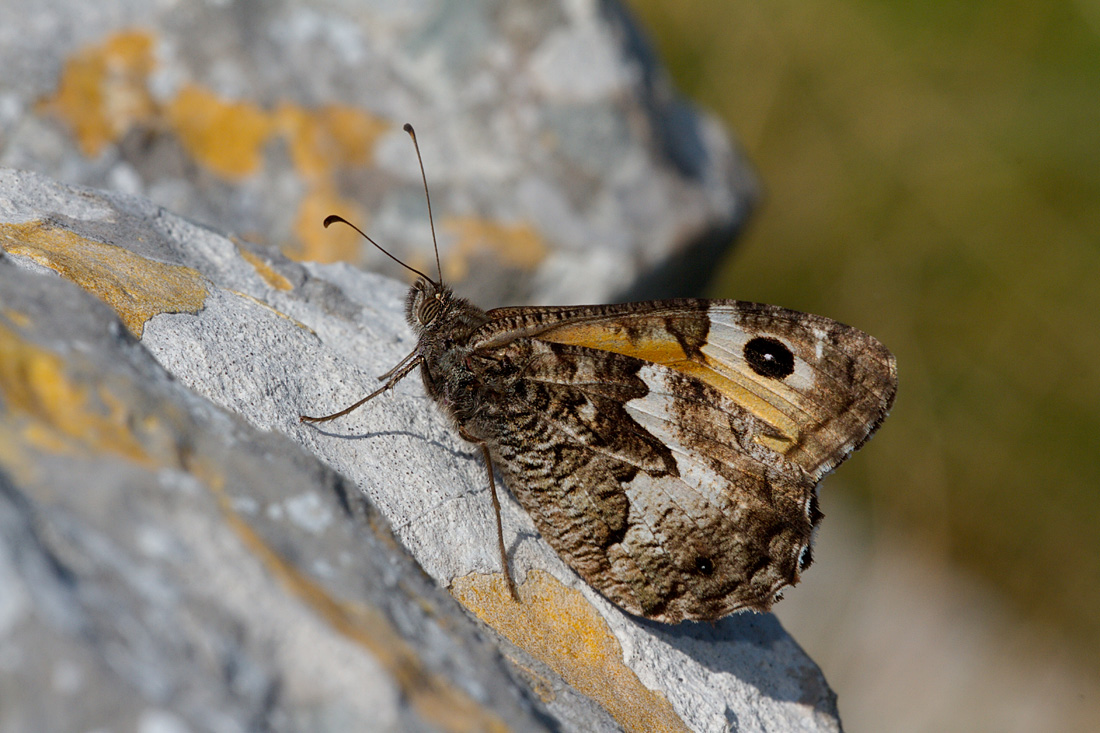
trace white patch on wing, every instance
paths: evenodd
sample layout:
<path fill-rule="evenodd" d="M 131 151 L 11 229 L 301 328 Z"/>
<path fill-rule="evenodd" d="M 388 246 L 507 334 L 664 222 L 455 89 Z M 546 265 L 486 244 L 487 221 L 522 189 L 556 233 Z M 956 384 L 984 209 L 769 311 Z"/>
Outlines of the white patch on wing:
<path fill-rule="evenodd" d="M 683 505 L 717 508 L 727 507 L 730 503 L 729 481 L 708 466 L 705 461 L 695 457 L 695 453 L 684 446 L 677 434 L 676 424 L 679 418 L 673 407 L 674 399 L 665 380 L 665 370 L 660 367 L 646 365 L 637 373 L 651 391 L 645 396 L 624 403 L 628 414 L 640 425 L 672 450 L 680 475 L 679 485 L 692 490 L 686 491 L 679 487 L 667 489 L 677 494 L 676 502 Z"/>
<path fill-rule="evenodd" d="M 824 330 L 814 326 L 813 331 L 815 339 L 815 357 L 819 363 L 823 356 L 823 350 L 826 337 Z"/>
<path fill-rule="evenodd" d="M 639 484 L 631 488 L 637 482 L 637 478 L 625 487 L 632 506 L 630 520 L 626 533 L 620 546 L 621 558 L 612 557 L 613 566 L 620 580 L 631 586 L 635 571 L 645 574 L 644 563 L 639 563 L 637 559 L 650 553 L 668 555 L 663 543 L 664 538 L 658 536 L 651 525 L 653 516 L 645 512 L 644 501 L 640 506 L 633 503 L 646 490 Z M 662 585 L 661 579 L 644 577 L 646 584 L 656 588 Z M 649 476 L 640 472 L 638 476 Z"/>

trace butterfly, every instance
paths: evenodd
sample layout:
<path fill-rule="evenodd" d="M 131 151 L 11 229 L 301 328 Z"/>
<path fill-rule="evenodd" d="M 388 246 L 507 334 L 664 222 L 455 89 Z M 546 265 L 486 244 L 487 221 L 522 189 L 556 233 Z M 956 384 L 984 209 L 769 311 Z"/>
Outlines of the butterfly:
<path fill-rule="evenodd" d="M 765 611 L 811 562 L 811 538 L 821 518 L 816 491 L 819 481 L 871 437 L 887 415 L 898 387 L 895 358 L 880 342 L 863 332 L 830 319 L 773 306 L 732 300 L 686 299 L 589 306 L 524 306 L 482 310 L 438 280 L 413 269 L 419 277 L 407 295 L 406 318 L 418 337 L 415 349 L 382 377 L 384 385 L 347 409 L 321 417 L 300 416 L 303 421 L 318 422 L 346 415 L 419 369 L 426 391 L 448 416 L 462 438 L 480 447 L 487 467 L 502 566 L 513 596 L 518 596 L 508 568 L 494 467 L 545 540 L 580 577 L 625 612 L 659 621 L 712 620 L 743 609 Z M 340 216 L 329 216 L 324 223 L 348 223 Z"/>

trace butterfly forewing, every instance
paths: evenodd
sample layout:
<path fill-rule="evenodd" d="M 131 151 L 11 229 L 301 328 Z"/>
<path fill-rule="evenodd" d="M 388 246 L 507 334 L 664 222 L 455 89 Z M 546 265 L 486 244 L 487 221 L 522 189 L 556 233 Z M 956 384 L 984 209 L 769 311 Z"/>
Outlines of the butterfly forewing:
<path fill-rule="evenodd" d="M 896 388 L 896 367 L 893 356 L 873 337 L 833 320 L 768 305 L 736 301 L 677 300 L 605 306 L 499 309 L 488 313 L 493 320 L 476 335 L 476 341 L 494 345 L 524 337 L 624 354 L 668 367 L 709 384 L 769 425 L 772 431 L 763 439 L 817 478 L 832 468 L 876 430 L 891 406 Z M 751 357 L 763 350 L 765 356 L 777 357 L 771 371 Z M 783 356 L 791 357 L 788 365 L 781 363 Z"/>

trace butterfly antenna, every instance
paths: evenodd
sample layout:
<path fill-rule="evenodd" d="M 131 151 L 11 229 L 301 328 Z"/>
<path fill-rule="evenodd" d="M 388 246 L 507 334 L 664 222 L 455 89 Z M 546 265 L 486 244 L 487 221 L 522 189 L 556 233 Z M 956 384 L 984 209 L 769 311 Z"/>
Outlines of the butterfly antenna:
<path fill-rule="evenodd" d="M 383 248 L 369 236 L 358 227 L 342 217 L 338 215 L 329 215 L 324 219 L 323 226 L 326 228 L 332 224 L 337 222 L 342 223 L 352 228 L 383 253 L 403 267 L 407 269 L 428 281 L 433 282 L 429 276 L 405 263 Z"/>
<path fill-rule="evenodd" d="M 442 276 L 438 246 L 435 231 L 429 192 L 423 163 L 415 131 L 411 124 L 405 122 L 403 129 L 412 139 L 418 160 L 428 209 L 430 225 L 437 264 L 437 271 L 439 275 L 439 284 L 442 284 Z"/>

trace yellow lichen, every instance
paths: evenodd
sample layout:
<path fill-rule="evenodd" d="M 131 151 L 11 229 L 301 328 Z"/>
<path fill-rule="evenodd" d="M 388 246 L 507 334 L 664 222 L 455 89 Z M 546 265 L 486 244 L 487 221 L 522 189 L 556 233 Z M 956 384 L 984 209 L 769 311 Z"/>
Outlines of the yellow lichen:
<path fill-rule="evenodd" d="M 151 461 L 150 454 L 132 430 L 127 409 L 121 401 L 112 398 L 107 391 L 84 384 L 70 374 L 65 361 L 58 355 L 21 338 L 17 333 L 0 324 L 0 352 L 4 355 L 0 362 L 0 393 L 10 415 L 29 418 L 22 426 L 24 439 L 50 453 L 76 453 L 87 455 L 108 452 L 147 466 Z"/>
<path fill-rule="evenodd" d="M 29 258 L 53 270 L 101 299 L 113 308 L 130 331 L 140 339 L 146 321 L 160 313 L 196 313 L 203 307 L 207 293 L 205 279 L 195 269 L 148 259 L 123 248 L 90 239 L 43 221 L 32 221 L 18 224 L 0 224 L 0 246 L 10 254 Z"/>
<path fill-rule="evenodd" d="M 520 603 L 512 599 L 502 574 L 472 574 L 455 580 L 451 590 L 453 595 L 471 611 L 514 644 L 549 666 L 575 689 L 596 701 L 627 731 L 686 731 L 687 727 L 664 696 L 644 686 L 634 672 L 624 664 L 622 648 L 605 621 L 580 593 L 567 587 L 545 572 L 531 571 L 519 589 Z"/>
<path fill-rule="evenodd" d="M 287 140 L 295 170 L 308 179 L 327 179 L 337 170 L 359 166 L 366 166 L 372 164 L 374 147 L 378 138 L 391 127 L 388 123 L 362 110 L 344 105 L 329 105 L 316 109 L 306 109 L 299 106 L 283 103 L 274 114 L 275 125 Z"/>
<path fill-rule="evenodd" d="M 229 101 L 198 85 L 188 83 L 166 107 L 165 116 L 172 130 L 176 133 L 184 147 L 194 159 L 217 174 L 228 179 L 239 179 L 259 171 L 263 161 L 263 150 L 274 128 L 270 115 L 256 105 L 245 101 Z"/>
<path fill-rule="evenodd" d="M 470 260 L 479 255 L 488 254 L 498 259 L 502 264 L 526 271 L 534 270 L 547 256 L 547 246 L 538 233 L 527 223 L 509 225 L 475 217 L 451 217 L 443 220 L 441 228 L 457 237 L 457 243 L 448 250 L 444 267 L 446 278 L 452 281 L 461 281 L 468 275 Z"/>
<path fill-rule="evenodd" d="M 495 713 L 479 704 L 449 682 L 426 668 L 415 650 L 406 642 L 383 614 L 374 608 L 360 604 L 354 604 L 334 597 L 323 587 L 286 560 L 273 548 L 235 511 L 219 480 L 207 481 L 217 498 L 229 525 L 248 548 L 282 584 L 289 591 L 310 607 L 335 630 L 365 649 L 387 669 L 414 711 L 433 728 L 458 733 L 469 731 L 486 731 L 492 733 L 504 733 L 509 728 Z"/>
<path fill-rule="evenodd" d="M 294 168 L 305 184 L 293 229 L 300 243 L 287 249 L 296 256 L 324 261 L 361 261 L 362 242 L 349 232 L 320 232 L 320 223 L 326 215 L 339 211 L 358 216 L 358 208 L 348 206 L 336 192 L 336 173 L 351 168 L 371 165 L 377 139 L 390 129 L 390 123 L 352 106 L 333 104 L 313 109 L 282 101 L 272 109 L 247 99 L 230 100 L 195 82 L 184 84 L 172 97 L 158 101 L 150 91 L 149 78 L 156 66 L 154 33 L 143 29 L 130 29 L 109 36 L 100 43 L 79 50 L 65 64 L 55 93 L 41 102 L 39 111 L 59 117 L 72 131 L 82 154 L 95 156 L 130 130 L 141 127 L 174 135 L 192 160 L 223 179 L 234 181 L 262 172 L 266 147 L 278 139 L 284 140 Z"/>
<path fill-rule="evenodd" d="M 71 129 L 83 154 L 94 158 L 107 145 L 115 142 L 133 126 L 155 119 L 156 105 L 148 89 L 147 78 L 155 66 L 154 39 L 151 33 L 141 30 L 128 30 L 110 36 L 102 44 L 81 49 L 65 63 L 55 93 L 41 102 L 38 109 L 57 116 Z"/>
<path fill-rule="evenodd" d="M 269 285 L 274 289 L 286 291 L 292 289 L 292 284 L 287 278 L 273 268 L 270 263 L 248 250 L 238 247 L 238 250 L 243 259 L 253 266 L 259 276 Z"/>
<path fill-rule="evenodd" d="M 299 205 L 293 228 L 301 247 L 287 253 L 296 259 L 328 263 L 343 261 L 355 263 L 361 260 L 362 238 L 352 229 L 342 226 L 324 228 L 322 223 L 328 215 L 337 213 L 363 227 L 367 226 L 367 216 L 356 203 L 341 196 L 332 185 L 322 184 L 316 186 L 305 195 Z"/>

